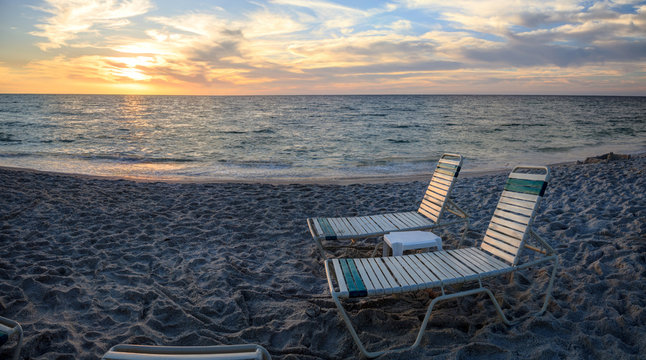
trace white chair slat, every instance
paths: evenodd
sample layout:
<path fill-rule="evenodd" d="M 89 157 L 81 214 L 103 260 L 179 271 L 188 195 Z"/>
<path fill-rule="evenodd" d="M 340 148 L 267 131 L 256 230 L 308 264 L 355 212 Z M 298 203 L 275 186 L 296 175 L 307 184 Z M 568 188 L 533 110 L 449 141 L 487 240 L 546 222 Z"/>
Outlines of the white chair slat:
<path fill-rule="evenodd" d="M 482 259 L 488 263 L 495 267 L 499 270 L 509 268 L 509 265 L 484 252 L 479 249 L 474 247 L 469 247 L 471 248 L 465 248 L 465 250 L 473 255 Z"/>
<path fill-rule="evenodd" d="M 536 205 L 536 201 L 529 201 L 510 197 L 506 197 L 502 196 L 499 203 L 503 203 L 525 208 L 528 209 L 534 209 Z"/>
<path fill-rule="evenodd" d="M 441 163 L 451 164 L 452 165 L 459 166 L 461 165 L 461 161 L 448 159 L 444 158 L 442 158 L 438 161 Z"/>
<path fill-rule="evenodd" d="M 524 233 L 520 232 L 520 231 L 503 226 L 493 223 L 487 228 L 493 230 L 494 230 L 499 233 L 501 233 L 518 240 L 522 240 L 524 236 Z"/>
<path fill-rule="evenodd" d="M 471 268 L 477 271 L 480 274 L 498 270 L 491 265 L 485 262 L 481 259 L 470 253 L 463 251 L 459 251 L 460 249 L 455 251 L 451 254 L 454 256 L 460 258 L 462 262 L 466 264 Z"/>
<path fill-rule="evenodd" d="M 393 213 L 392 216 L 396 217 L 400 222 L 404 224 L 407 229 L 412 229 L 417 228 L 421 226 L 418 222 L 413 219 L 406 213 Z"/>
<path fill-rule="evenodd" d="M 335 233 L 335 234 L 340 235 L 340 230 L 339 232 L 338 226 L 336 222 L 336 218 L 327 218 L 327 221 L 330 226 Z"/>
<path fill-rule="evenodd" d="M 415 257 L 409 256 L 402 256 L 400 260 L 406 262 L 410 269 L 411 269 L 416 273 L 420 280 L 422 284 L 428 285 L 434 283 L 434 280 L 428 276 L 428 272 L 421 268 L 417 262 Z"/>
<path fill-rule="evenodd" d="M 357 261 L 360 259 L 355 259 L 354 263 L 359 274 L 363 282 L 369 296 L 377 294 L 376 287 L 373 282 L 373 279 L 369 274 L 364 267 L 363 263 L 361 261 Z"/>
<path fill-rule="evenodd" d="M 404 213 L 407 217 L 411 218 L 414 221 L 420 226 L 425 227 L 432 226 L 433 224 L 429 219 L 414 211 L 415 212 L 410 212 Z"/>
<path fill-rule="evenodd" d="M 428 190 L 429 190 L 445 198 L 448 192 L 448 191 L 435 186 L 435 184 L 431 184 L 430 186 L 429 184 Z"/>
<path fill-rule="evenodd" d="M 462 277 L 470 277 L 477 274 L 477 271 L 475 271 L 468 266 L 468 264 L 464 264 L 461 259 L 451 254 L 451 251 L 444 251 L 441 255 L 442 260 L 456 272 Z"/>
<path fill-rule="evenodd" d="M 381 228 L 380 228 L 367 216 L 365 216 L 358 219 L 357 219 L 364 227 L 365 228 L 369 230 L 368 233 L 381 233 Z"/>
<path fill-rule="evenodd" d="M 462 249 L 456 250 L 461 257 L 465 258 L 463 259 L 479 269 L 480 274 L 491 272 L 496 272 L 500 271 L 501 267 L 496 265 L 482 257 L 470 251 L 465 251 Z M 509 265 L 503 265 L 502 268 L 509 268 Z M 479 252 L 483 255 L 485 253 Z"/>
<path fill-rule="evenodd" d="M 522 224 L 522 225 L 526 226 L 528 225 L 531 218 L 530 216 L 520 215 L 516 214 L 497 208 L 494 212 L 494 217 L 497 217 L 502 218 L 507 220 L 511 220 Z"/>
<path fill-rule="evenodd" d="M 348 296 L 349 294 L 348 287 L 346 284 L 344 276 L 338 259 L 332 259 L 331 261 L 333 265 L 336 280 L 339 287 L 339 293 L 344 296 Z"/>
<path fill-rule="evenodd" d="M 450 185 L 452 184 L 447 185 L 439 181 L 437 181 L 433 183 L 433 187 L 447 191 L 450 189 Z"/>
<path fill-rule="evenodd" d="M 435 257 L 444 264 L 444 268 L 449 274 L 452 279 L 459 278 L 463 277 L 461 270 L 453 261 L 452 257 L 446 256 L 446 251 L 434 253 Z"/>
<path fill-rule="evenodd" d="M 450 186 L 453 184 L 456 179 L 454 176 L 451 176 L 443 173 L 437 172 L 436 172 L 431 179 L 431 182 L 428 184 L 433 183 L 441 183 Z"/>
<path fill-rule="evenodd" d="M 546 179 L 546 175 L 544 174 L 536 174 L 522 173 L 514 172 L 509 175 L 510 178 L 523 179 L 528 180 L 545 181 Z"/>
<path fill-rule="evenodd" d="M 442 281 L 458 276 L 458 274 L 453 272 L 442 262 L 430 253 L 422 253 L 417 255 L 423 258 L 428 262 L 429 268 L 435 273 L 438 278 Z"/>
<path fill-rule="evenodd" d="M 518 252 L 519 247 L 517 246 L 511 245 L 505 242 L 487 235 L 485 235 L 483 242 L 496 247 L 515 256 Z"/>
<path fill-rule="evenodd" d="M 399 285 L 396 282 L 392 277 L 389 271 L 385 269 L 385 265 L 380 261 L 374 258 L 368 258 L 366 259 L 379 279 L 383 286 L 385 294 L 392 294 L 394 290 L 391 290 Z"/>
<path fill-rule="evenodd" d="M 425 195 L 422 200 L 421 204 L 425 204 L 428 206 L 434 205 L 434 209 L 435 208 L 439 211 L 442 207 L 444 203 L 444 201 L 439 201 L 438 199 L 428 195 Z"/>
<path fill-rule="evenodd" d="M 391 272 L 393 276 L 401 287 L 403 291 L 409 291 L 416 290 L 416 287 L 413 281 L 397 262 L 393 261 L 393 257 L 385 257 L 387 258 L 382 258 L 384 263 L 386 264 L 388 268 Z"/>
<path fill-rule="evenodd" d="M 517 248 L 521 246 L 522 242 L 522 238 L 519 239 L 519 238 L 508 236 L 502 233 L 500 233 L 490 228 L 486 230 L 485 236 L 486 236 L 497 239 Z"/>
<path fill-rule="evenodd" d="M 354 221 L 358 224 L 364 229 L 366 234 L 374 233 L 375 232 L 371 225 L 366 221 L 365 217 L 361 216 L 359 217 L 354 217 Z"/>
<path fill-rule="evenodd" d="M 353 224 L 353 222 L 350 217 L 345 217 L 341 220 L 345 223 L 346 227 L 349 231 L 349 235 L 358 234 L 362 232 L 361 229 L 361 228 L 355 226 L 355 224 Z"/>
<path fill-rule="evenodd" d="M 356 232 L 354 233 L 357 234 L 361 234 L 368 233 L 368 231 L 359 223 L 355 217 L 349 217 L 347 218 L 346 218 L 350 223 Z"/>
<path fill-rule="evenodd" d="M 427 266 L 426 267 L 427 260 L 419 255 L 420 254 L 414 254 L 408 258 L 416 264 L 417 264 L 418 268 L 424 273 L 426 278 L 428 278 L 430 282 L 436 283 L 440 283 L 440 277 Z"/>
<path fill-rule="evenodd" d="M 411 280 L 414 285 L 420 286 L 426 283 L 426 282 L 410 264 L 405 260 L 406 256 L 397 256 L 392 258 L 392 260 L 398 263 L 402 269 L 406 272 L 408 276 Z"/>
<path fill-rule="evenodd" d="M 505 211 L 515 212 L 529 217 L 533 214 L 533 209 L 530 209 L 506 203 L 500 201 L 496 209 L 506 210 Z"/>
<path fill-rule="evenodd" d="M 394 230 L 398 230 L 393 224 L 388 221 L 387 220 L 383 215 L 373 215 L 369 217 L 385 232 L 389 232 Z"/>
<path fill-rule="evenodd" d="M 539 197 L 538 195 L 528 194 L 504 190 L 501 196 L 503 197 L 507 197 L 522 200 L 533 202 L 537 201 Z"/>
<path fill-rule="evenodd" d="M 312 223 L 314 224 L 315 230 L 319 237 L 325 236 L 324 235 L 324 233 L 319 223 L 318 219 L 314 218 L 313 220 L 312 218 Z"/>
<path fill-rule="evenodd" d="M 352 233 L 347 228 L 341 219 L 342 218 L 330 218 L 328 221 L 337 235 L 344 236 Z"/>
<path fill-rule="evenodd" d="M 420 203 L 420 208 L 422 208 L 428 212 L 435 215 L 436 216 L 438 216 L 441 209 L 442 208 L 438 209 L 436 205 L 431 202 L 427 201 L 422 201 L 421 205 Z"/>
<path fill-rule="evenodd" d="M 438 221 L 438 219 L 437 215 L 424 209 L 425 208 L 420 207 L 417 212 L 426 217 L 430 220 L 436 222 Z"/>
<path fill-rule="evenodd" d="M 446 199 L 446 197 L 441 195 L 439 195 L 430 190 L 427 190 L 423 198 L 426 199 L 431 198 L 429 199 L 433 199 L 434 202 L 440 205 L 444 203 Z"/>
<path fill-rule="evenodd" d="M 511 221 L 505 219 L 500 217 L 494 216 L 491 220 L 490 224 L 492 223 L 504 226 L 518 231 L 519 232 L 524 234 L 527 228 L 527 226 Z"/>
<path fill-rule="evenodd" d="M 384 294 L 384 288 L 385 286 L 374 271 L 370 263 L 365 258 L 361 258 L 356 261 L 360 262 L 367 274 L 367 275 L 371 280 L 376 295 Z"/>
<path fill-rule="evenodd" d="M 510 264 L 514 264 L 515 256 L 505 252 L 497 248 L 492 246 L 485 242 L 484 241 L 481 245 L 481 249 L 482 249 L 488 252 L 493 255 L 497 256 L 505 260 Z"/>
<path fill-rule="evenodd" d="M 384 214 L 384 217 L 391 223 L 399 229 L 406 229 L 410 228 L 410 225 L 405 222 L 401 220 L 394 214 L 390 213 L 391 214 Z"/>
<path fill-rule="evenodd" d="M 446 181 L 453 182 L 455 178 L 455 177 L 444 174 L 439 172 L 435 172 L 433 176 L 431 182 L 432 183 L 437 180 L 437 177 Z"/>
<path fill-rule="evenodd" d="M 428 254 L 429 253 L 424 253 L 419 256 L 425 257 L 429 263 L 429 267 L 437 276 L 442 282 L 455 278 L 458 274 L 448 267 L 446 265 L 444 262 L 440 261 L 435 257 Z"/>

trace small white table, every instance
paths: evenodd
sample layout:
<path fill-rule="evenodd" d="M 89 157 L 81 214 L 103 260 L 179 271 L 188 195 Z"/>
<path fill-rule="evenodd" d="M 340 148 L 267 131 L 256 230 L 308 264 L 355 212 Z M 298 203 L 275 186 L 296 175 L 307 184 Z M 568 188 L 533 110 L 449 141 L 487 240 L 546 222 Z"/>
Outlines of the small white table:
<path fill-rule="evenodd" d="M 431 247 L 435 247 L 439 250 L 442 250 L 442 242 L 441 237 L 431 232 L 423 231 L 406 231 L 404 232 L 394 232 L 384 235 L 383 240 L 384 238 L 383 255 L 384 257 L 388 255 L 388 249 L 392 249 L 393 256 L 397 256 L 402 255 L 404 250 L 427 249 Z"/>

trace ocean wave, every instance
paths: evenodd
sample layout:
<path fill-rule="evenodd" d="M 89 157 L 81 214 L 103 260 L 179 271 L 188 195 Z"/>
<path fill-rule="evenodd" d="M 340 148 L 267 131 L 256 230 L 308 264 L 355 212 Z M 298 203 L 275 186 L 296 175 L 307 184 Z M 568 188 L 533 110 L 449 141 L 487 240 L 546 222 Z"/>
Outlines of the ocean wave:
<path fill-rule="evenodd" d="M 70 157 L 76 158 L 84 160 L 99 161 L 111 161 L 125 163 L 190 163 L 198 160 L 186 158 L 164 157 L 153 157 L 133 155 L 103 154 L 97 155 L 91 154 L 79 155 L 71 155 Z"/>
<path fill-rule="evenodd" d="M 8 134 L 0 133 L 0 142 L 13 143 L 20 143 L 23 141 L 19 139 L 14 139 L 12 134 Z"/>
<path fill-rule="evenodd" d="M 576 148 L 575 146 L 552 146 L 550 147 L 543 147 L 537 148 L 537 151 L 542 152 L 550 153 L 561 152 L 567 152 L 572 150 Z"/>
<path fill-rule="evenodd" d="M 268 160 L 246 160 L 224 159 L 219 159 L 218 163 L 228 166 L 240 167 L 249 168 L 258 168 L 281 169 L 285 169 L 292 168 L 293 164 L 288 162 L 284 162 Z"/>
<path fill-rule="evenodd" d="M 251 132 L 258 134 L 267 134 L 275 133 L 275 130 L 268 128 L 263 129 L 254 130 Z"/>
<path fill-rule="evenodd" d="M 186 158 L 164 157 L 152 157 L 133 155 L 111 154 L 75 154 L 48 152 L 36 152 L 32 153 L 26 152 L 13 152 L 11 153 L 0 153 L 0 157 L 10 158 L 11 157 L 30 157 L 38 159 L 42 159 L 47 158 L 58 161 L 64 161 L 64 159 L 88 161 L 91 162 L 103 161 L 123 163 L 189 163 L 198 161 L 198 160 Z"/>

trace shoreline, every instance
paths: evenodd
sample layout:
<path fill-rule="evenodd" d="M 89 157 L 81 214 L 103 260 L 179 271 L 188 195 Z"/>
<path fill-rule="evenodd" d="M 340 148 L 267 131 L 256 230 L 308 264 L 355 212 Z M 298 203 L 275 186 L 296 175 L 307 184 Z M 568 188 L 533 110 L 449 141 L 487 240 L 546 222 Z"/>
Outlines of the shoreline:
<path fill-rule="evenodd" d="M 407 175 L 362 176 L 326 178 L 322 177 L 300 178 L 254 178 L 250 179 L 222 178 L 188 179 L 167 179 L 136 177 L 82 174 L 51 171 L 20 167 L 0 166 L 1 169 L 59 176 L 65 176 L 83 179 L 101 180 L 128 181 L 140 183 L 195 184 L 257 184 L 280 185 L 298 184 L 303 185 L 341 185 L 364 184 L 381 184 L 429 181 L 433 172 Z M 460 178 L 468 178 L 506 174 L 512 169 L 506 168 L 470 171 L 463 168 L 460 174 Z M 544 165 L 550 167 L 568 165 L 575 165 L 582 160 L 560 162 Z M 646 152 L 629 153 L 631 158 L 646 157 Z"/>

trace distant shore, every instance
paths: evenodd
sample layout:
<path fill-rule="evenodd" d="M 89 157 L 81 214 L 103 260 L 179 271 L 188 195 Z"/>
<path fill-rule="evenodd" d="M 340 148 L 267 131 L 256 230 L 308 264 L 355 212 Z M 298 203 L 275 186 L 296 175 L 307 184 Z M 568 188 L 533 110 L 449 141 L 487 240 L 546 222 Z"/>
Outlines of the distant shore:
<path fill-rule="evenodd" d="M 327 182 L 307 184 L 231 183 L 188 183 L 116 180 L 97 177 L 0 168 L 0 315 L 21 322 L 25 335 L 21 359 L 97 359 L 117 343 L 172 345 L 204 345 L 256 343 L 268 349 L 274 359 L 324 359 L 355 358 L 360 356 L 329 295 L 322 262 L 304 219 L 315 216 L 345 216 L 415 210 L 428 183 L 428 176 L 391 182 Z M 646 272 L 646 157 L 642 155 L 628 159 L 586 164 L 573 163 L 550 166 L 552 177 L 535 220 L 535 228 L 558 251 L 560 263 L 552 299 L 545 315 L 508 327 L 501 324 L 490 301 L 484 295 L 439 303 L 417 351 L 394 355 L 393 359 L 427 358 L 640 359 L 646 352 L 646 290 L 644 280 Z M 351 316 L 368 348 L 397 347 L 412 343 L 432 292 L 421 292 L 395 297 L 372 298 L 350 304 Z M 501 193 L 508 171 L 483 174 L 462 173 L 453 192 L 454 201 L 471 215 L 471 230 L 466 243 L 474 244 L 481 240 Z M 486 281 L 509 317 L 516 318 L 538 309 L 550 272 L 538 268 L 518 273 L 510 287 L 508 277 Z M 446 249 L 458 246 L 458 227 L 440 231 Z M 369 252 L 353 248 L 336 250 L 334 256 L 369 256 Z M 8 357 L 12 347 L 0 347 L 0 358 Z M 367 239 L 358 245 L 373 246 L 379 239 Z"/>

